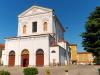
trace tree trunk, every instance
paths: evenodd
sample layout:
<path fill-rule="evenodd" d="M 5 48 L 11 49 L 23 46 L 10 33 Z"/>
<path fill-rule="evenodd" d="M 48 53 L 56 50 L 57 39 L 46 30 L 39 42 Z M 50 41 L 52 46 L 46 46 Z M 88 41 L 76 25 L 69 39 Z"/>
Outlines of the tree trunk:
<path fill-rule="evenodd" d="M 100 55 L 96 56 L 96 64 L 99 65 L 100 65 Z"/>

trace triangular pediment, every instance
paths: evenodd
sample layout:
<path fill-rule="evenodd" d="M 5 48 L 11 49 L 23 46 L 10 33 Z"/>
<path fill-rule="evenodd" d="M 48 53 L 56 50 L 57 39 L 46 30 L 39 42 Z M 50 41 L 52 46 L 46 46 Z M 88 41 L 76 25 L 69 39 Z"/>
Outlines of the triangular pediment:
<path fill-rule="evenodd" d="M 48 8 L 37 6 L 33 6 L 31 7 L 25 11 L 21 13 L 18 17 L 19 17 L 32 16 L 32 15 L 41 14 L 52 11 L 53 10 Z"/>

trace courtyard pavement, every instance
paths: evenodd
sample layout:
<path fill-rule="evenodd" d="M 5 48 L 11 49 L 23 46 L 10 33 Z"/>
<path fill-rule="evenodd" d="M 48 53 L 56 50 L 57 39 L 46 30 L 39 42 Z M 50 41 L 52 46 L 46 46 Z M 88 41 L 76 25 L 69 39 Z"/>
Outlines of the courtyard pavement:
<path fill-rule="evenodd" d="M 69 73 L 65 72 L 65 67 L 64 66 L 58 67 L 50 67 L 50 70 L 51 74 L 49 75 L 99 75 L 98 70 L 99 67 L 100 69 L 100 66 L 88 65 L 69 65 L 68 72 Z M 23 68 L 21 67 L 6 67 L 2 66 L 4 67 L 0 67 L 0 70 L 6 70 L 10 72 L 11 74 L 12 75 L 24 75 L 23 72 Z M 37 67 L 39 72 L 37 75 L 46 75 L 45 72 L 46 67 Z"/>
<path fill-rule="evenodd" d="M 21 67 L 0 67 L 0 70 L 5 70 L 10 72 L 11 74 L 12 75 L 24 75 L 23 72 L 23 68 Z M 64 67 L 50 67 L 51 74 L 49 75 L 69 75 L 67 74 L 66 73 L 64 70 Z M 39 72 L 38 75 L 46 75 L 45 72 L 46 67 L 37 67 Z"/>
<path fill-rule="evenodd" d="M 95 65 L 70 65 L 69 68 L 69 75 L 99 75 L 98 68 L 100 68 L 100 66 L 95 66 L 97 65 L 93 66 Z"/>

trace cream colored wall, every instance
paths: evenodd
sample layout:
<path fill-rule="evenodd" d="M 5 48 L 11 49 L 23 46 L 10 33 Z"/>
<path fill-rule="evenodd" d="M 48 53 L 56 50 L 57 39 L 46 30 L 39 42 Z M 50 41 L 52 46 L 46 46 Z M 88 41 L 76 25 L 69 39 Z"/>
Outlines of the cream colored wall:
<path fill-rule="evenodd" d="M 36 35 L 49 33 L 53 33 L 53 28 L 52 24 L 53 26 L 52 21 L 52 12 L 47 13 L 43 12 L 46 14 L 40 14 L 32 16 L 23 17 L 19 17 L 18 20 L 19 24 L 18 22 L 18 36 L 23 36 Z M 34 32 L 33 34 L 32 29 L 32 22 L 37 22 L 37 32 Z M 43 26 L 44 22 L 48 22 L 48 28 L 47 29 L 49 30 L 45 31 L 43 30 Z M 23 34 L 23 27 L 24 25 L 28 25 L 26 26 L 27 28 L 27 33 L 25 34 Z"/>
<path fill-rule="evenodd" d="M 93 62 L 93 58 L 92 53 L 78 53 L 78 63 L 81 63 L 88 64 Z"/>
<path fill-rule="evenodd" d="M 53 64 L 53 59 L 55 59 L 55 62 L 56 64 L 60 62 L 59 57 L 59 46 L 54 46 L 56 47 L 50 47 L 50 58 L 50 63 Z M 57 53 L 51 53 L 53 51 L 53 50 Z"/>
<path fill-rule="evenodd" d="M 49 44 L 49 36 L 45 35 L 46 36 L 42 36 L 30 37 L 32 38 L 28 37 L 24 38 L 19 38 L 15 40 L 8 40 L 10 41 L 6 40 L 5 46 L 6 44 L 6 49 L 4 50 L 2 56 L 3 54 L 2 59 L 4 65 L 8 65 L 8 61 L 6 61 L 10 59 L 8 59 L 9 57 L 9 52 L 13 50 L 14 52 L 15 50 L 15 65 L 21 65 L 21 52 L 25 49 L 27 49 L 29 52 L 29 65 L 31 66 L 32 65 L 36 65 L 36 51 L 39 49 L 43 49 L 44 53 L 44 65 L 49 65 L 49 61 L 50 63 L 49 58 L 50 58 L 49 51 L 50 51 Z M 45 41 L 45 45 L 44 43 Z"/>
<path fill-rule="evenodd" d="M 55 63 L 58 64 L 63 65 L 67 64 L 67 59 L 66 50 L 63 48 L 59 46 L 53 46 L 55 47 L 50 47 L 50 63 L 52 64 L 53 63 L 53 59 L 55 59 Z M 54 49 L 55 53 L 51 53 Z"/>

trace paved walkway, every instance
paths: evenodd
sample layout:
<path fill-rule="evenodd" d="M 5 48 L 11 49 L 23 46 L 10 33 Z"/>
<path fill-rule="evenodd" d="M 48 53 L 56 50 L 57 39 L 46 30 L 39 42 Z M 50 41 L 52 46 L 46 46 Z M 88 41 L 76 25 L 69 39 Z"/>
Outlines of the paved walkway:
<path fill-rule="evenodd" d="M 50 67 L 51 75 L 99 75 L 98 70 L 99 67 L 100 69 L 100 66 L 86 65 L 70 65 L 68 69 L 69 69 L 68 74 L 65 72 L 65 67 Z M 12 75 L 24 75 L 23 72 L 23 68 L 21 67 L 0 67 L 0 70 L 6 70 L 10 72 L 11 74 Z M 46 75 L 45 72 L 46 67 L 38 67 L 38 71 L 39 71 L 38 75 Z"/>
<path fill-rule="evenodd" d="M 99 75 L 98 70 L 99 67 L 100 69 L 100 66 L 87 65 L 70 65 L 69 68 L 69 75 Z"/>
<path fill-rule="evenodd" d="M 6 70 L 10 72 L 11 74 L 12 75 L 24 75 L 23 72 L 23 68 L 21 67 L 0 67 L 0 70 Z M 51 67 L 50 70 L 51 71 L 51 75 L 69 75 L 65 73 L 64 68 L 65 67 Z M 38 75 L 47 75 L 45 73 L 45 69 L 47 68 L 44 67 L 39 67 L 38 70 L 39 71 Z"/>

